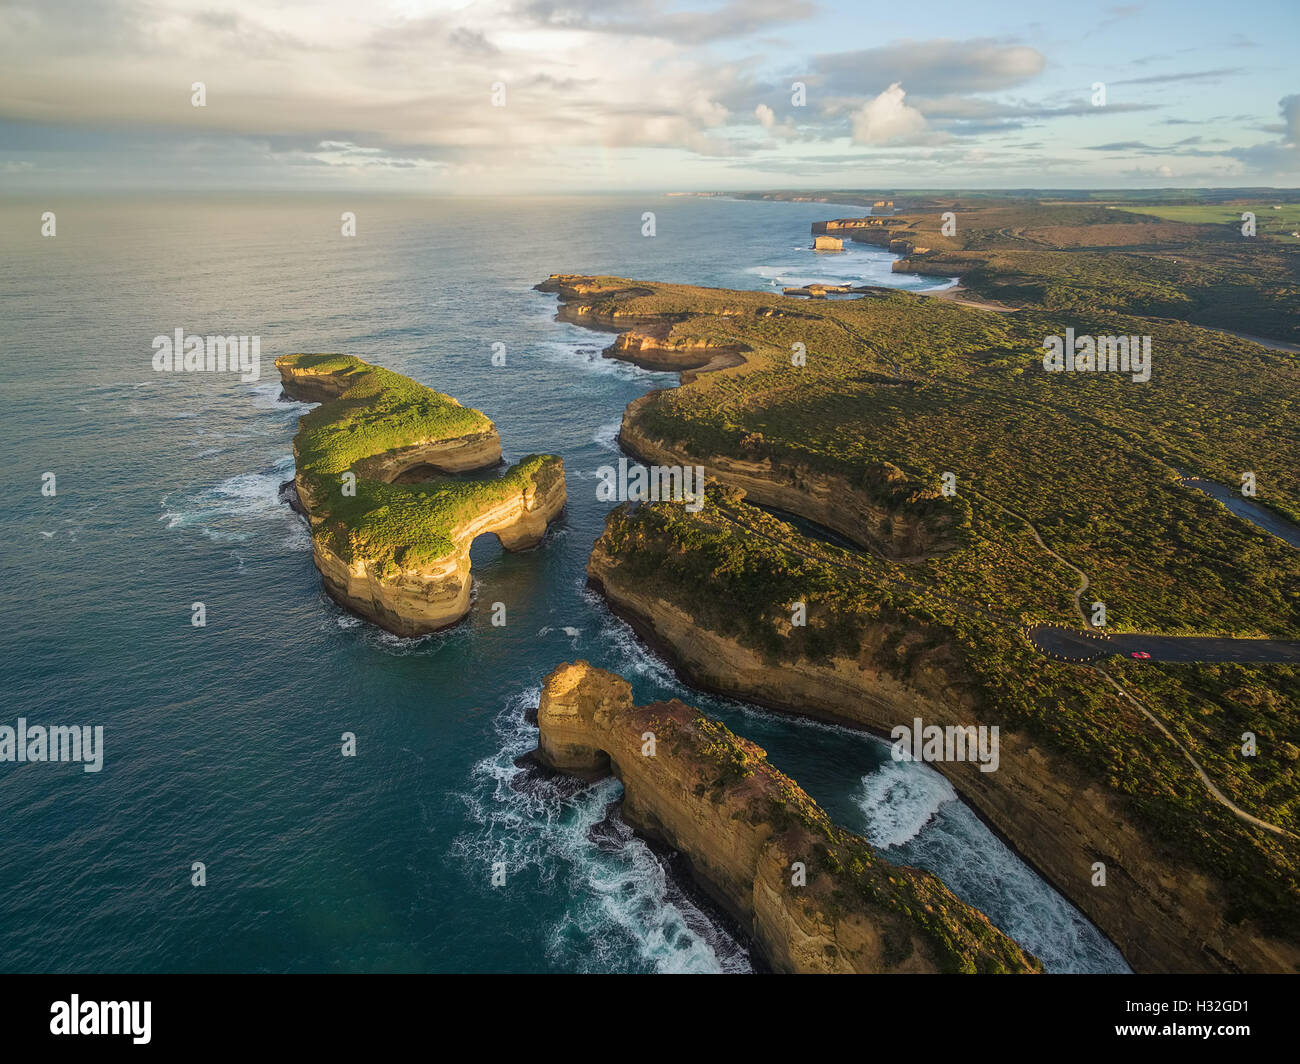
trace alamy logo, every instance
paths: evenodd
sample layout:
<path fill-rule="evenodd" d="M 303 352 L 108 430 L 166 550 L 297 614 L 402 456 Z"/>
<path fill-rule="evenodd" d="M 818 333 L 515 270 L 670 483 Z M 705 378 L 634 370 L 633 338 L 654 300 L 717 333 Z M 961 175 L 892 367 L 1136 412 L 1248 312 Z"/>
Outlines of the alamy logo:
<path fill-rule="evenodd" d="M 242 382 L 258 381 L 260 374 L 260 336 L 218 336 L 186 335 L 183 328 L 174 329 L 174 336 L 158 335 L 151 342 L 155 353 L 152 360 L 153 369 L 159 372 L 240 372 Z"/>
<path fill-rule="evenodd" d="M 16 727 L 0 726 L 0 762 L 81 762 L 85 772 L 98 772 L 102 769 L 104 752 L 103 737 L 103 726 L 28 726 L 26 718 L 18 717 Z"/>
<path fill-rule="evenodd" d="M 1065 336 L 1051 335 L 1045 338 L 1042 345 L 1045 351 L 1043 366 L 1049 372 L 1131 372 L 1133 382 L 1147 382 L 1151 376 L 1151 336 L 1076 336 L 1073 327 L 1065 329 Z"/>
<path fill-rule="evenodd" d="M 685 503 L 685 509 L 693 513 L 698 512 L 705 503 L 705 471 L 703 466 L 653 466 L 631 465 L 626 458 L 619 460 L 618 468 L 608 465 L 599 467 L 597 471 L 600 482 L 597 488 L 597 499 L 603 502 L 627 501 L 640 502 L 672 501 Z"/>
<path fill-rule="evenodd" d="M 134 1044 L 148 1044 L 151 1039 L 151 1002 L 117 1001 L 82 1001 L 74 993 L 68 1001 L 56 1001 L 51 1004 L 50 1032 L 54 1035 L 131 1035 Z"/>
<path fill-rule="evenodd" d="M 999 726 L 951 725 L 942 727 L 937 725 L 924 726 L 921 718 L 914 718 L 911 725 L 901 724 L 891 729 L 891 737 L 894 741 L 891 754 L 895 761 L 957 762 L 978 762 L 981 772 L 997 771 L 999 760 Z"/>

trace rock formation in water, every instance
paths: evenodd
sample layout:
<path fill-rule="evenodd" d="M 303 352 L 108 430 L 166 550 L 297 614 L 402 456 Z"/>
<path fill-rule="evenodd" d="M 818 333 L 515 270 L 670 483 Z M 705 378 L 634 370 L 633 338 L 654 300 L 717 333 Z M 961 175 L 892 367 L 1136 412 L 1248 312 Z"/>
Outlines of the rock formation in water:
<path fill-rule="evenodd" d="M 678 700 L 636 706 L 626 680 L 581 661 L 557 668 L 545 681 L 538 711 L 538 761 L 553 770 L 592 779 L 613 772 L 624 783 L 623 816 L 636 831 L 681 853 L 698 885 L 743 927 L 762 959 L 777 972 L 802 973 L 1036 972 L 1040 964 L 929 873 L 887 862 L 862 838 L 837 827 L 806 793 L 769 763 L 763 750 Z"/>
<path fill-rule="evenodd" d="M 294 440 L 296 506 L 310 521 L 314 560 L 329 594 L 345 606 L 395 634 L 414 637 L 460 621 L 468 610 L 471 585 L 469 549 L 477 535 L 494 532 L 508 551 L 536 546 L 566 499 L 563 465 L 558 456 L 529 456 L 496 479 L 456 479 L 455 474 L 489 468 L 502 462 L 497 430 L 486 416 L 403 376 L 348 356 L 297 354 L 276 359 L 286 396 L 323 405 L 303 416 Z"/>

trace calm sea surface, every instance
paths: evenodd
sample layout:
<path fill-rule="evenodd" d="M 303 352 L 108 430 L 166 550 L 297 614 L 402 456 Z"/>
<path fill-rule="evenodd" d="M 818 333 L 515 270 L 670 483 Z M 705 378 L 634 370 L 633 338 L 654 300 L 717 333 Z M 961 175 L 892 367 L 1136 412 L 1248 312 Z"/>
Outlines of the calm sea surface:
<path fill-rule="evenodd" d="M 2 723 L 103 725 L 105 765 L 97 775 L 70 764 L 0 764 L 0 971 L 749 971 L 747 954 L 607 810 L 621 786 L 523 781 L 513 761 L 536 744 L 524 714 L 553 666 L 580 657 L 627 675 L 641 700 L 679 695 L 758 742 L 840 822 L 870 837 L 894 860 L 929 868 L 1057 971 L 1126 970 L 1114 948 L 979 822 L 933 770 L 890 761 L 885 744 L 841 729 L 793 721 L 691 692 L 583 588 L 583 567 L 609 506 L 596 500 L 595 469 L 617 457 L 614 436 L 627 401 L 676 380 L 599 358 L 608 337 L 554 322 L 555 299 L 530 290 L 551 272 L 586 272 L 741 288 L 841 279 L 925 290 L 934 280 L 890 274 L 890 254 L 860 245 L 837 257 L 808 252 L 810 222 L 851 210 L 816 205 L 653 197 L 590 199 L 371 201 L 353 197 L 11 202 L 0 206 L 0 373 L 3 386 Z M 291 438 L 305 405 L 280 402 L 273 357 L 296 351 L 346 351 L 404 373 L 485 411 L 497 424 L 508 461 L 541 450 L 563 455 L 569 476 L 567 514 L 537 551 L 508 556 L 487 536 L 472 551 L 478 608 L 461 627 L 403 642 L 347 614 L 323 595 L 302 522 L 277 500 L 277 486 L 292 475 Z M 246 385 L 234 375 L 154 373 L 151 338 L 176 330 L 261 336 L 262 379 Z M 506 602 L 508 626 L 492 628 L 484 604 Z M 357 237 L 340 237 L 340 212 L 357 212 Z M 56 211 L 57 237 L 40 238 L 40 213 Z M 358 757 L 339 756 L 343 732 L 356 733 Z M 657 213 L 657 236 L 640 236 L 644 210 Z M 192 603 L 206 604 L 206 628 L 190 625 Z M 191 866 L 205 863 L 207 886 L 191 887 Z M 56 473 L 57 496 L 40 494 L 43 473 Z M 492 863 L 505 862 L 506 886 L 491 886 Z M 490 364 L 496 342 L 506 344 L 506 367 Z"/>

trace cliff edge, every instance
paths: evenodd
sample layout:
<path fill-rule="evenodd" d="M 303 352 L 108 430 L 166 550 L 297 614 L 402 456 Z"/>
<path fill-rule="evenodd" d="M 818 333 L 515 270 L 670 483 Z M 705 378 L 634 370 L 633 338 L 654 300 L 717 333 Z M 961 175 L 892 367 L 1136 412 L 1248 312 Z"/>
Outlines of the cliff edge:
<path fill-rule="evenodd" d="M 980 913 L 953 896 L 934 875 L 883 861 L 863 838 L 836 827 L 811 797 L 769 763 L 763 750 L 679 700 L 636 706 L 626 680 L 581 661 L 560 666 L 546 678 L 538 710 L 539 761 L 553 770 L 590 778 L 613 771 L 624 784 L 623 814 L 634 829 L 681 852 L 699 885 L 748 931 L 757 950 L 774 970 L 789 973 L 1037 972 L 1041 966 Z"/>

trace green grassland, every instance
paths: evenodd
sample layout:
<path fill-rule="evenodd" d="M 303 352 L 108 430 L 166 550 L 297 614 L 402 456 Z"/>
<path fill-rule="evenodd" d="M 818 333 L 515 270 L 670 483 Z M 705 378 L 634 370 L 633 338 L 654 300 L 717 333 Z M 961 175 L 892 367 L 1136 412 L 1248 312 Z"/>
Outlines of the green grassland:
<path fill-rule="evenodd" d="M 1295 241 L 1291 234 L 1300 230 L 1300 204 L 1263 201 L 1228 205 L 1194 205 L 1150 206 L 1117 208 L 1132 213 L 1180 222 L 1196 224 L 1229 226 L 1240 233 L 1243 213 L 1249 211 L 1256 215 L 1257 232 L 1284 240 Z"/>
<path fill-rule="evenodd" d="M 801 465 L 863 484 L 884 462 L 900 467 L 918 493 L 930 489 L 920 508 L 953 507 L 957 527 L 1008 525 L 1008 538 L 1028 539 L 1022 525 L 979 499 L 980 495 L 1033 521 L 1055 549 L 1089 572 L 1117 627 L 1284 636 L 1300 632 L 1300 573 L 1293 550 L 1177 482 L 1176 470 L 1235 485 L 1242 471 L 1254 471 L 1261 486 L 1257 501 L 1300 521 L 1300 360 L 1201 328 L 1098 313 L 1061 315 L 1037 310 L 999 316 L 901 292 L 867 299 L 810 303 L 790 298 L 657 284 L 649 296 L 614 296 L 627 314 L 673 321 L 671 336 L 699 336 L 750 348 L 741 370 L 706 374 L 684 388 L 659 392 L 639 408 L 636 425 L 704 460 L 717 455 Z M 1117 374 L 1049 374 L 1042 369 L 1042 339 L 1067 327 L 1098 335 L 1152 333 L 1153 373 L 1145 384 Z M 978 537 L 968 535 L 967 547 L 944 562 L 943 572 L 977 584 L 996 559 L 979 555 Z M 1060 574 L 1035 593 L 1058 614 L 1068 606 L 1069 572 L 1047 559 Z M 957 475 L 958 499 L 933 499 L 943 471 Z M 790 349 L 798 342 L 807 348 L 807 365 L 791 366 Z"/>
<path fill-rule="evenodd" d="M 390 484 L 358 478 L 355 497 L 344 497 L 335 490 L 329 495 L 330 507 L 314 534 L 327 536 L 334 551 L 346 561 L 363 558 L 376 564 L 381 576 L 395 575 L 399 569 L 415 568 L 438 561 L 457 549 L 453 531 L 474 518 L 479 512 L 531 486 L 542 487 L 557 471 L 557 458 L 547 455 L 531 455 L 518 462 L 499 478 L 488 480 L 462 480 L 446 476 L 421 484 Z"/>
<path fill-rule="evenodd" d="M 895 234 L 931 250 L 909 260 L 908 269 L 935 275 L 960 275 L 965 286 L 986 297 L 1014 304 L 1075 311 L 1094 309 L 1181 320 L 1291 342 L 1300 341 L 1300 242 L 1288 236 L 1300 207 L 1284 204 L 1282 211 L 1258 210 L 1259 235 L 1249 238 L 1240 233 L 1240 207 L 1125 207 L 1028 203 L 1011 207 L 957 207 L 955 235 L 945 237 L 941 212 L 899 215 L 908 226 Z"/>
<path fill-rule="evenodd" d="M 376 564 L 382 575 L 435 562 L 455 550 L 454 530 L 484 509 L 531 485 L 543 486 L 560 473 L 558 457 L 543 455 L 527 456 L 497 479 L 461 479 L 450 475 L 415 484 L 386 483 L 364 475 L 366 459 L 426 443 L 496 433 L 487 416 L 404 376 L 352 356 L 305 354 L 279 360 L 285 364 L 341 377 L 347 386 L 338 399 L 325 403 L 301 417 L 294 445 L 297 475 L 307 481 L 318 509 L 313 515 L 313 537 L 323 537 L 346 563 L 363 558 Z M 343 494 L 341 475 L 349 470 L 357 473 L 354 496 Z"/>
<path fill-rule="evenodd" d="M 1242 471 L 1255 471 L 1262 486 L 1258 501 L 1300 520 L 1300 359 L 1192 325 L 1139 318 L 1098 307 L 1034 308 L 1003 316 L 900 292 L 838 302 L 604 279 L 625 320 L 671 322 L 670 338 L 703 337 L 746 350 L 747 363 L 655 394 L 637 409 L 636 427 L 704 465 L 720 455 L 835 474 L 866 485 L 884 462 L 898 467 L 916 491 L 938 487 L 943 471 L 957 474 L 957 498 L 924 497 L 923 507 L 950 507 L 956 547 L 916 565 L 892 562 L 869 551 L 841 551 L 723 492 L 696 516 L 667 504 L 612 517 L 606 539 L 620 564 L 684 603 L 701 624 L 738 637 L 774 660 L 858 651 L 884 623 L 895 641 L 874 651 L 900 679 L 937 664 L 984 707 L 982 719 L 1028 730 L 1131 803 L 1136 817 L 1184 859 L 1200 861 L 1239 891 L 1243 912 L 1299 935 L 1300 852 L 1291 842 L 1246 828 L 1213 800 L 1174 746 L 1090 670 L 1044 659 L 1024 637 L 1023 626 L 1043 621 L 1080 625 L 1071 598 L 1078 576 L 1037 545 L 1025 521 L 1032 522 L 1049 548 L 1084 570 L 1093 584 L 1083 604 L 1103 600 L 1112 630 L 1300 638 L 1300 553 L 1179 482 L 1176 470 L 1235 485 Z M 1293 753 L 1300 745 L 1300 699 L 1295 668 L 1283 666 L 1135 666 L 1121 671 L 1128 689 L 1157 711 L 1230 797 L 1258 816 L 1300 832 Z M 1082 335 L 1152 335 L 1153 377 L 1143 384 L 1120 374 L 1050 374 L 1042 369 L 1042 340 L 1071 326 Z M 1252 759 L 1238 756 L 1244 721 L 1266 739 L 1268 753 Z M 783 635 L 791 601 L 809 601 L 809 628 Z M 806 345 L 807 365 L 790 365 L 795 343 Z"/>

